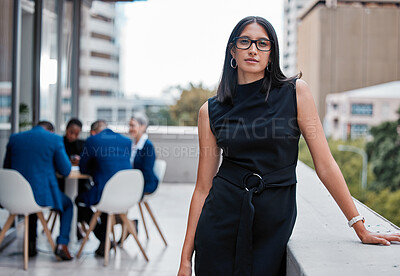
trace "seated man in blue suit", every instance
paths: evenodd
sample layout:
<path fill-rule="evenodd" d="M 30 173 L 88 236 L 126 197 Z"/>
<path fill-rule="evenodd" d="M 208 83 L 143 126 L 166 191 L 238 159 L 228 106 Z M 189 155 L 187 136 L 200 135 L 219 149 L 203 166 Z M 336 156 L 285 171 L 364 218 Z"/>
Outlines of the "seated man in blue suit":
<path fill-rule="evenodd" d="M 65 150 L 62 137 L 52 133 L 55 129 L 50 122 L 42 121 L 31 130 L 11 135 L 7 148 L 6 156 L 4 162 L 4 168 L 15 169 L 23 175 L 31 185 L 34 197 L 38 205 L 43 206 L 50 206 L 60 212 L 60 234 L 57 239 L 57 245 L 55 253 L 58 260 L 71 260 L 72 258 L 68 250 L 69 236 L 71 223 L 73 212 L 73 206 L 71 200 L 63 193 L 59 189 L 56 177 L 56 169 L 62 176 L 68 176 L 71 169 L 71 164 Z M 37 254 L 36 247 L 36 242 L 37 220 L 36 215 L 31 215 L 29 219 L 29 255 L 33 256 Z"/>
<path fill-rule="evenodd" d="M 159 181 L 154 172 L 154 165 L 156 157 L 154 147 L 152 143 L 148 138 L 146 131 L 148 126 L 148 118 L 144 114 L 140 113 L 135 113 L 132 117 L 129 123 L 129 133 L 133 139 L 131 159 L 130 160 L 133 168 L 138 169 L 142 172 L 144 179 L 144 189 L 143 193 L 148 194 L 153 193 L 157 188 Z"/>
<path fill-rule="evenodd" d="M 88 207 L 99 202 L 106 182 L 116 173 L 121 170 L 131 169 L 130 161 L 131 149 L 131 141 L 130 139 L 107 128 L 107 123 L 103 120 L 98 120 L 91 125 L 91 136 L 86 141 L 81 155 L 80 166 L 80 171 L 85 174 L 89 174 L 93 177 L 94 185 L 89 191 L 81 194 L 77 197 L 76 202 L 78 206 L 84 206 Z M 105 237 L 107 220 L 107 214 L 102 214 L 99 222 L 93 232 L 100 241 L 99 248 L 95 251 L 98 256 L 104 256 Z M 93 213 L 90 208 L 86 208 L 86 212 L 82 216 L 85 221 L 89 223 Z"/>

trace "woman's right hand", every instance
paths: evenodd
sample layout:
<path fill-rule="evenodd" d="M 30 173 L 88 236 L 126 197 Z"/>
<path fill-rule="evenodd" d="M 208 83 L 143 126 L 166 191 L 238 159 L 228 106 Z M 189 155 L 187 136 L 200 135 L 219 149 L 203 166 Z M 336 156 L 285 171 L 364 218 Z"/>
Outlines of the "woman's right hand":
<path fill-rule="evenodd" d="M 178 273 L 178 275 L 176 276 L 191 276 L 192 272 L 192 266 L 191 262 L 181 262 L 180 267 Z"/>

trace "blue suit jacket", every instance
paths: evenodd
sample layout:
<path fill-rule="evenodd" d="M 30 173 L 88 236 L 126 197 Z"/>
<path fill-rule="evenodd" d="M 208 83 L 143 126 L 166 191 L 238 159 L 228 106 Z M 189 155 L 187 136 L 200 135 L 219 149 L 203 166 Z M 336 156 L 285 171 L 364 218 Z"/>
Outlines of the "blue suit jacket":
<path fill-rule="evenodd" d="M 23 175 L 31 185 L 36 202 L 41 206 L 49 206 L 61 211 L 63 210 L 61 192 L 59 189 L 55 173 L 57 171 L 64 176 L 69 175 L 71 168 L 71 164 L 65 150 L 62 137 L 52 133 L 39 126 L 37 126 L 29 131 L 19 133 L 11 135 L 7 148 L 6 156 L 4 162 L 4 168 L 15 169 Z"/>
<path fill-rule="evenodd" d="M 100 201 L 102 192 L 107 181 L 116 173 L 121 170 L 127 169 L 131 169 L 130 163 L 131 147 L 131 140 L 123 135 L 116 133 L 109 129 L 106 129 L 96 135 L 92 136 L 87 139 L 82 152 L 79 166 L 82 173 L 89 174 L 92 176 L 95 184 L 88 192 L 84 193 L 80 196 L 88 206 L 96 204 Z"/>
<path fill-rule="evenodd" d="M 145 184 L 144 189 L 144 193 L 152 193 L 156 190 L 159 181 L 155 174 L 153 170 L 156 157 L 154 147 L 151 141 L 147 139 L 142 149 L 137 151 L 133 164 L 133 168 L 141 170 L 143 175 Z"/>

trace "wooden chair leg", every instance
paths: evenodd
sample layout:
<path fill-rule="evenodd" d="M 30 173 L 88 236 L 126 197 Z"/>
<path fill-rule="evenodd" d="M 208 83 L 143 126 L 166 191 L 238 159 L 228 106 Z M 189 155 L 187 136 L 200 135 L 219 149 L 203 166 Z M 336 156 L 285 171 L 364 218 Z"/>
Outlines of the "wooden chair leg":
<path fill-rule="evenodd" d="M 51 236 L 51 234 L 47 226 L 47 224 L 45 220 L 42 212 L 38 212 L 37 215 L 42 224 L 43 228 L 44 231 L 51 246 L 54 253 L 55 249 L 55 245 L 53 240 Z"/>
<path fill-rule="evenodd" d="M 51 210 L 50 209 L 49 215 L 46 221 L 47 225 L 48 224 L 50 220 L 53 215 L 53 211 Z"/>
<path fill-rule="evenodd" d="M 14 214 L 10 214 L 6 222 L 3 227 L 2 231 L 0 233 L 0 246 L 4 238 L 6 233 L 11 226 L 14 220 L 16 215 Z"/>
<path fill-rule="evenodd" d="M 149 239 L 148 231 L 147 228 L 143 212 L 141 204 L 143 203 L 141 202 L 140 201 L 138 205 L 139 207 L 140 212 L 142 219 L 142 220 L 144 227 L 147 239 Z"/>
<path fill-rule="evenodd" d="M 53 212 L 54 211 L 50 210 L 49 214 L 46 220 L 46 224 L 48 225 L 50 221 L 52 216 L 53 216 Z M 44 229 L 43 228 L 42 233 L 44 233 Z"/>
<path fill-rule="evenodd" d="M 53 233 L 54 228 L 58 214 L 57 211 L 52 211 L 54 214 L 53 221 L 51 227 L 50 232 Z"/>
<path fill-rule="evenodd" d="M 110 236 L 111 228 L 113 217 L 113 215 L 109 214 L 108 213 L 107 222 L 106 230 L 105 243 L 104 260 L 104 266 L 107 266 L 108 264 L 109 259 L 110 243 Z"/>
<path fill-rule="evenodd" d="M 85 233 L 87 232 L 88 228 L 86 228 L 86 224 L 83 222 L 79 222 L 81 226 L 81 227 Z"/>
<path fill-rule="evenodd" d="M 94 213 L 93 215 L 89 225 L 89 228 L 83 240 L 79 250 L 76 256 L 76 258 L 79 258 L 82 252 L 83 248 L 89 237 L 90 232 L 92 232 L 95 227 L 97 223 L 97 219 L 101 214 L 101 212 L 100 211 L 96 211 L 95 215 Z"/>
<path fill-rule="evenodd" d="M 165 238 L 164 237 L 158 224 L 154 216 L 152 211 L 151 210 L 149 205 L 148 202 L 145 201 L 143 202 L 153 221 L 161 237 L 165 244 L 165 246 L 169 246 L 168 245 Z"/>
<path fill-rule="evenodd" d="M 128 229 L 128 231 L 132 234 L 142 253 L 144 257 L 147 262 L 149 261 L 147 256 L 139 240 L 138 239 L 137 234 L 135 230 L 132 222 L 127 218 L 126 214 L 120 214 L 121 217 L 124 223 Z"/>
<path fill-rule="evenodd" d="M 114 248 L 113 246 L 115 254 L 117 253 L 117 248 L 116 248 L 117 246 L 116 245 L 117 243 L 114 230 L 115 223 L 116 225 L 115 215 L 112 215 L 112 223 L 111 230 L 113 238 Z"/>
<path fill-rule="evenodd" d="M 126 226 L 125 223 L 122 223 L 122 228 L 121 241 L 120 246 L 122 249 L 125 240 L 128 234 L 128 231 Z"/>
<path fill-rule="evenodd" d="M 24 240 L 24 251 L 23 249 L 24 255 L 24 270 L 27 270 L 28 268 L 28 246 L 29 224 L 29 216 L 27 215 L 26 214 L 24 218 L 25 220 L 24 225 L 25 223 Z"/>

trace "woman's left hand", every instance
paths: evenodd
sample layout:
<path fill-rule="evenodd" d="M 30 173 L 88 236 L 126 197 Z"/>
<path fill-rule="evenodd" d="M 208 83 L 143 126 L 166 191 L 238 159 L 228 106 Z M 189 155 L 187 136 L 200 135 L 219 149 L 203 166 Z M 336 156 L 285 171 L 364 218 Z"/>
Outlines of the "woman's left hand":
<path fill-rule="evenodd" d="M 363 244 L 380 244 L 389 246 L 392 242 L 400 242 L 400 233 L 387 234 L 373 233 L 367 230 L 366 231 L 363 235 L 358 235 Z"/>

